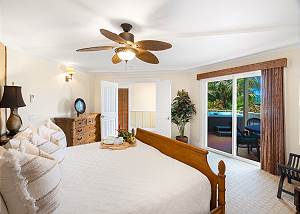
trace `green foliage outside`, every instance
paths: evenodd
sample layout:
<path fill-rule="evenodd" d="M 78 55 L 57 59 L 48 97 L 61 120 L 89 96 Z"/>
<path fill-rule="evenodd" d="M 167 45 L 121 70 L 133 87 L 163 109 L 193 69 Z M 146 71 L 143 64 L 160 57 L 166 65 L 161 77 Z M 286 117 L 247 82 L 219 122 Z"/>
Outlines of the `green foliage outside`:
<path fill-rule="evenodd" d="M 208 107 L 209 111 L 232 111 L 232 80 L 222 80 L 224 81 L 208 82 Z M 248 92 L 249 112 L 260 113 L 260 76 L 255 77 L 247 78 L 248 82 Z M 244 103 L 244 88 L 245 78 L 237 79 L 237 111 L 243 111 Z"/>

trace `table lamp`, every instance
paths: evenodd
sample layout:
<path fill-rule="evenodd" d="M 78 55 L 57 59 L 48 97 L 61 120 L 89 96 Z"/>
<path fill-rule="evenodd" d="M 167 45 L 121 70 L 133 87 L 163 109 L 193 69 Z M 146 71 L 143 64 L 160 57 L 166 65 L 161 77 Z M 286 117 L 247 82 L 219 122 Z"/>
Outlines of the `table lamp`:
<path fill-rule="evenodd" d="M 22 125 L 22 121 L 20 116 L 18 114 L 18 108 L 26 106 L 23 99 L 20 86 L 4 86 L 4 90 L 2 99 L 0 102 L 0 108 L 10 108 L 10 115 L 6 123 L 6 127 L 9 132 L 8 134 L 10 135 L 14 135 L 18 132 Z"/>

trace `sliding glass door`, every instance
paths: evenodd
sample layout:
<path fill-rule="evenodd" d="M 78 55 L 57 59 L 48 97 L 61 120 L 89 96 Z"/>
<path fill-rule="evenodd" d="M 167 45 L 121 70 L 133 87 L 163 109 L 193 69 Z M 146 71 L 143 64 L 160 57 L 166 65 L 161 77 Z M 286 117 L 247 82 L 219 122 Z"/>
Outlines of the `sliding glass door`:
<path fill-rule="evenodd" d="M 261 80 L 260 76 L 252 76 L 254 77 L 237 78 L 237 95 L 236 106 L 237 110 L 236 112 L 237 124 L 236 141 L 237 145 L 236 150 L 236 155 L 247 159 L 256 161 L 260 162 L 260 147 L 259 143 L 260 137 L 260 121 L 261 87 Z"/>
<path fill-rule="evenodd" d="M 223 78 L 210 79 L 205 82 L 205 91 L 207 99 L 205 104 L 206 108 L 205 126 L 206 142 L 207 147 L 226 154 L 239 157 L 258 162 L 260 161 L 260 136 L 261 132 L 260 125 L 261 84 L 260 71 L 251 73 L 228 76 Z"/>
<path fill-rule="evenodd" d="M 208 147 L 216 149 L 227 153 L 232 154 L 232 98 L 233 80 L 221 80 L 217 81 L 208 82 L 207 89 L 208 89 L 207 98 L 207 108 L 208 106 L 207 115 L 207 143 Z"/>

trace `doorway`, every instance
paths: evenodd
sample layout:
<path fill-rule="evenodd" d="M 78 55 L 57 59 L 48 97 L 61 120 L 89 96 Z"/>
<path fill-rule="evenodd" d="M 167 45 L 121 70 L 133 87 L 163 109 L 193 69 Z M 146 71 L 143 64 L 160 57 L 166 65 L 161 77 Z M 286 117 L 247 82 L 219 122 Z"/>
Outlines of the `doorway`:
<path fill-rule="evenodd" d="M 101 81 L 101 133 L 104 139 L 108 136 L 114 136 L 117 134 L 116 129 L 122 129 L 129 130 L 138 128 L 142 128 L 171 138 L 171 83 L 168 79 L 163 81 L 141 82 L 122 82 L 118 83 L 103 81 Z"/>
<path fill-rule="evenodd" d="M 127 88 L 118 88 L 118 129 L 124 130 L 128 130 L 129 129 L 128 125 L 129 121 L 129 89 Z"/>
<path fill-rule="evenodd" d="M 260 137 L 261 131 L 260 127 L 261 85 L 260 71 L 255 72 L 233 75 L 204 80 L 205 95 L 206 99 L 205 104 L 205 122 L 204 120 L 205 138 L 206 146 L 209 148 L 227 155 L 233 156 L 245 159 L 256 163 L 260 162 Z"/>

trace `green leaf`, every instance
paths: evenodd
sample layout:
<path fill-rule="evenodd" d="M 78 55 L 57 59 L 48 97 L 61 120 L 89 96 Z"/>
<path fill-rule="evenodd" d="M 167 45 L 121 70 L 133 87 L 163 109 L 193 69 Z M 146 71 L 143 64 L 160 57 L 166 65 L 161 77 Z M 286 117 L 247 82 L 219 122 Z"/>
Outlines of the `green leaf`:
<path fill-rule="evenodd" d="M 192 116 L 196 114 L 196 110 L 195 106 L 192 102 L 187 92 L 183 89 L 177 92 L 177 96 L 173 99 L 171 108 L 171 112 L 172 120 L 171 118 L 172 123 L 176 124 L 180 132 L 180 135 L 184 135 L 184 128 L 187 122 L 188 124 L 192 118 Z"/>

